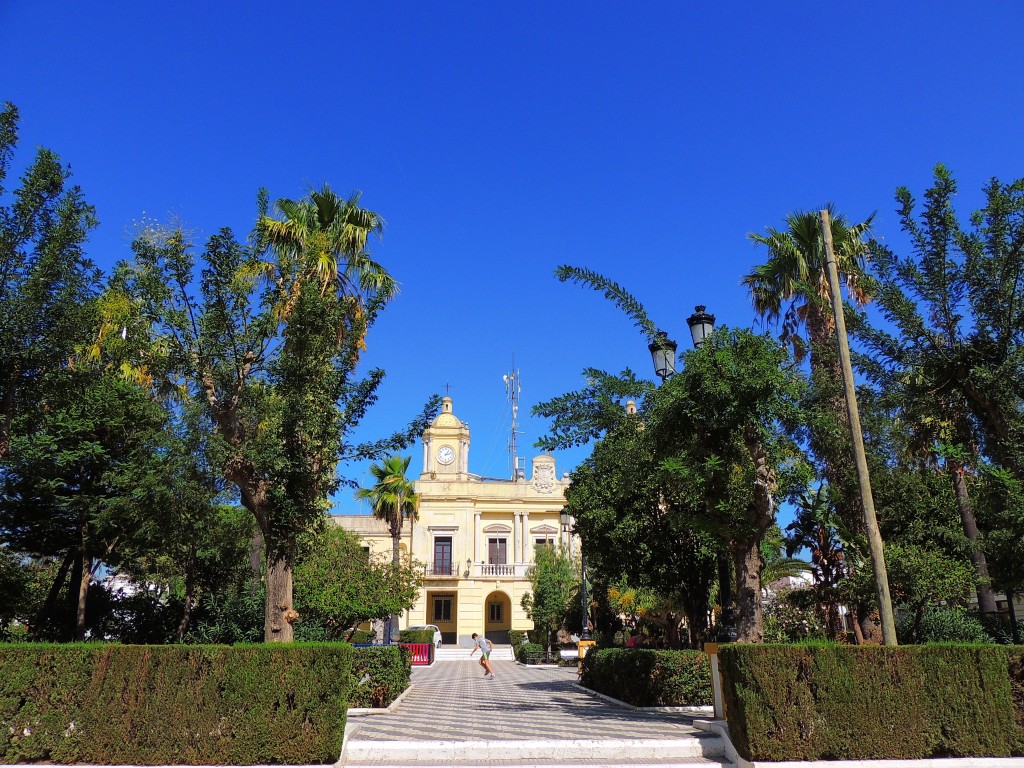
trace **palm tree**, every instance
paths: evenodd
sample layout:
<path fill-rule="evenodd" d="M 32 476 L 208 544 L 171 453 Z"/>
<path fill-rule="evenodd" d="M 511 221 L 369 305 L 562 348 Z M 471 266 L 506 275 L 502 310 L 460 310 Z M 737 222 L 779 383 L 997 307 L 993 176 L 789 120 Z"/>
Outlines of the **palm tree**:
<path fill-rule="evenodd" d="M 818 211 L 790 213 L 787 217 L 785 231 L 769 227 L 766 235 L 748 233 L 749 239 L 768 248 L 769 260 L 757 266 L 740 281 L 750 290 L 754 310 L 770 322 L 782 322 L 781 341 L 791 344 L 798 359 L 802 358 L 810 347 L 812 370 L 815 366 L 815 358 L 834 331 L 834 322 L 831 312 L 831 296 L 825 266 L 825 252 Z M 874 213 L 860 224 L 850 225 L 843 215 L 837 213 L 832 205 L 828 203 L 837 268 L 845 280 L 849 295 L 856 304 L 863 305 L 871 299 L 864 271 L 865 259 Z M 802 326 L 806 326 L 808 339 L 804 340 L 799 333 Z"/>
<path fill-rule="evenodd" d="M 740 282 L 749 289 L 754 310 L 767 321 L 781 324 L 780 340 L 791 345 L 798 361 L 809 355 L 812 389 L 820 407 L 812 409 L 825 418 L 812 417 L 809 426 L 810 447 L 821 462 L 823 473 L 840 518 L 854 532 L 862 531 L 863 525 L 852 452 L 848 441 L 849 425 L 845 396 L 839 384 L 842 380 L 841 364 L 834 343 L 834 323 L 819 212 L 793 212 L 786 217 L 786 230 L 768 228 L 766 235 L 748 233 L 753 242 L 767 247 L 770 256 L 766 262 L 753 268 Z M 833 244 L 838 269 L 846 284 L 849 298 L 861 307 L 871 299 L 871 283 L 864 271 L 874 213 L 861 223 L 852 225 L 829 204 Z"/>
<path fill-rule="evenodd" d="M 376 214 L 360 207 L 358 193 L 344 201 L 325 185 L 298 201 L 281 199 L 275 207 L 284 217 L 276 220 L 267 214 L 267 194 L 261 191 L 254 237 L 256 254 L 268 254 L 266 260 L 254 259 L 238 278 L 266 282 L 266 300 L 279 326 L 276 335 L 282 343 L 275 362 L 281 374 L 275 390 L 286 398 L 289 423 L 283 424 L 291 467 L 309 467 L 314 483 L 301 473 L 293 479 L 300 492 L 291 495 L 308 510 L 314 510 L 330 490 L 337 461 L 338 430 L 345 417 L 337 404 L 344 396 L 347 378 L 365 344 L 365 334 L 373 317 L 396 292 L 396 282 L 382 266 L 369 257 L 366 248 L 369 235 L 381 233 L 384 221 Z M 267 617 L 279 606 L 291 605 L 295 542 L 273 543 L 262 529 L 268 554 Z M 244 359 L 238 377 L 247 378 L 259 355 Z M 260 483 L 253 469 L 246 465 L 244 483 Z M 226 410 L 217 417 L 227 424 L 238 421 Z M 320 403 L 326 410 L 307 412 L 310 402 Z M 240 399 L 237 389 L 229 407 L 237 410 Z M 267 618 L 267 638 L 277 624 Z M 266 518 L 270 511 L 253 512 L 258 519 Z M 290 621 L 282 639 L 291 640 Z"/>
<path fill-rule="evenodd" d="M 769 228 L 766 235 L 747 234 L 752 241 L 768 248 L 769 259 L 756 267 L 740 281 L 749 288 L 754 310 L 769 322 L 781 323 L 780 341 L 791 345 L 798 361 L 809 354 L 811 380 L 828 417 L 841 428 L 835 431 L 813 419 L 810 428 L 811 448 L 821 461 L 829 487 L 838 495 L 847 490 L 847 500 L 839 503 L 844 522 L 856 531 L 861 527 L 856 491 L 849 481 L 852 477 L 853 457 L 846 439 L 835 440 L 834 434 L 846 435 L 849 431 L 845 397 L 838 383 L 842 381 L 840 362 L 832 341 L 834 334 L 834 319 L 831 308 L 831 294 L 825 268 L 825 251 L 818 212 L 799 212 L 788 215 L 786 230 Z M 864 268 L 872 217 L 854 226 L 828 204 L 838 270 L 845 279 L 849 295 L 856 304 L 863 305 L 871 299 L 869 284 Z"/>
<path fill-rule="evenodd" d="M 369 469 L 376 481 L 372 487 L 357 490 L 357 498 L 370 500 L 374 517 L 386 521 L 392 540 L 392 554 L 393 564 L 397 567 L 400 563 L 400 538 L 405 517 L 414 523 L 418 518 L 420 499 L 413 482 L 407 479 L 406 473 L 412 457 L 395 456 L 387 457 L 381 464 L 372 464 Z"/>
<path fill-rule="evenodd" d="M 387 300 L 397 294 L 397 283 L 389 273 L 366 252 L 368 235 L 383 233 L 384 221 L 378 214 L 360 207 L 360 193 L 355 193 L 346 200 L 340 197 L 325 184 L 320 190 L 311 189 L 307 197 L 297 201 L 285 198 L 278 200 L 275 207 L 284 217 L 277 220 L 266 213 L 266 198 L 261 196 L 261 210 L 255 232 L 257 243 L 273 250 L 279 259 L 272 277 L 280 294 L 277 314 L 285 320 L 289 317 L 301 292 L 307 283 L 314 283 L 322 295 L 333 289 L 342 297 L 360 300 L 370 295 Z"/>
<path fill-rule="evenodd" d="M 357 490 L 357 498 L 370 500 L 374 517 L 386 521 L 392 540 L 392 562 L 395 569 L 400 568 L 400 539 L 404 520 L 407 516 L 414 523 L 418 518 L 420 499 L 412 481 L 408 480 L 405 474 L 412 458 L 394 455 L 385 459 L 381 464 L 371 464 L 370 471 L 376 481 L 372 487 Z M 390 639 L 393 639 L 399 625 L 399 616 L 395 614 L 390 617 Z"/>

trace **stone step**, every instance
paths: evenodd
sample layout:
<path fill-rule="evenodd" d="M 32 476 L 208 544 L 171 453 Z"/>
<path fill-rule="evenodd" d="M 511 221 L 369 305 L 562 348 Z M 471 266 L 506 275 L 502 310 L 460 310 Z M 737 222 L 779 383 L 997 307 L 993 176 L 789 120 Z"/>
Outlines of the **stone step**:
<path fill-rule="evenodd" d="M 478 766 L 503 766 L 507 767 L 551 765 L 630 766 L 676 766 L 685 765 L 716 766 L 724 764 L 724 742 L 717 736 L 695 735 L 671 739 L 574 739 L 540 740 L 442 741 L 397 741 L 359 740 L 357 736 L 347 741 L 340 765 L 350 768 L 362 766 L 379 768 L 401 766 L 424 768 L 446 765 L 468 768 Z"/>
<path fill-rule="evenodd" d="M 471 660 L 476 663 L 480 657 L 479 651 L 470 660 L 470 653 L 473 648 L 447 647 L 442 647 L 435 650 L 435 661 L 466 661 Z M 515 660 L 510 646 L 505 646 L 495 646 L 490 658 L 494 660 Z"/>
<path fill-rule="evenodd" d="M 511 762 L 494 760 L 486 763 L 474 762 L 463 762 L 448 760 L 439 756 L 434 762 L 402 763 L 383 764 L 379 763 L 364 763 L 346 762 L 339 765 L 345 768 L 586 768 L 590 766 L 597 768 L 733 768 L 732 764 L 721 760 L 697 759 L 670 762 L 647 760 L 632 760 L 628 762 L 613 761 L 609 762 L 591 759 L 575 760 L 563 759 L 556 762 L 549 761 Z"/>

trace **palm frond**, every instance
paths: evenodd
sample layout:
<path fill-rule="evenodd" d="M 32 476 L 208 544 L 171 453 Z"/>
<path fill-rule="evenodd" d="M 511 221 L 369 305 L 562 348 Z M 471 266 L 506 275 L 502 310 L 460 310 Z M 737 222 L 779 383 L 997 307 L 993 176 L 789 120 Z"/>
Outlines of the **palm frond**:
<path fill-rule="evenodd" d="M 571 282 L 588 287 L 601 293 L 626 314 L 645 335 L 649 343 L 655 343 L 658 338 L 658 329 L 651 320 L 638 300 L 617 283 L 589 269 L 563 265 L 556 268 L 555 273 L 561 282 Z"/>

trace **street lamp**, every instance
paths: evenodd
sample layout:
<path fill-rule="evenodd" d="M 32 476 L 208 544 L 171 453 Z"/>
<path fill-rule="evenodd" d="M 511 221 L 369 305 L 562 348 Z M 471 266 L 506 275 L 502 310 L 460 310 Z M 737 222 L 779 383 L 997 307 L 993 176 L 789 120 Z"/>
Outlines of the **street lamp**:
<path fill-rule="evenodd" d="M 719 597 L 722 607 L 721 625 L 719 631 L 719 639 L 728 642 L 734 642 L 738 636 L 735 624 L 735 616 L 732 601 L 732 586 L 728 555 L 724 549 L 720 549 L 717 556 L 717 562 L 719 585 Z M 649 345 L 656 374 L 664 381 L 675 372 L 674 367 L 676 344 L 668 339 L 666 332 L 658 331 L 655 341 Z M 713 332 L 716 318 L 713 314 L 706 313 L 706 305 L 696 305 L 694 314 L 687 318 L 692 340 L 695 348 L 699 348 Z M 666 363 L 666 356 L 670 362 Z"/>
<path fill-rule="evenodd" d="M 586 562 L 585 553 L 581 542 L 580 550 L 582 575 L 581 588 L 582 614 L 582 627 L 579 640 L 590 641 L 589 620 L 589 610 L 586 580 Z M 574 533 L 572 529 L 572 518 L 565 507 L 559 513 L 560 522 L 563 532 L 570 535 Z"/>
<path fill-rule="evenodd" d="M 699 348 L 705 339 L 713 332 L 715 321 L 715 316 L 711 314 L 706 313 L 706 306 L 702 305 L 695 306 L 695 313 L 688 318 L 687 321 L 695 348 Z"/>
<path fill-rule="evenodd" d="M 669 339 L 666 332 L 658 330 L 656 338 L 649 346 L 649 348 L 656 373 L 663 381 L 675 373 L 675 365 L 677 345 L 673 340 Z"/>

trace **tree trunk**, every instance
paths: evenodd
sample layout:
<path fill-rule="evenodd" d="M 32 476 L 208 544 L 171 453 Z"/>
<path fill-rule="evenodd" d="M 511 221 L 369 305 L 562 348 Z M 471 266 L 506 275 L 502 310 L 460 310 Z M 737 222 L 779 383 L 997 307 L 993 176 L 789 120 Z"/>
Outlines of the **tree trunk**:
<path fill-rule="evenodd" d="M 83 551 L 81 555 L 81 572 L 78 587 L 75 632 L 75 639 L 81 642 L 85 640 L 85 631 L 87 599 L 89 586 L 92 580 L 91 559 L 86 551 Z"/>
<path fill-rule="evenodd" d="M 43 631 L 53 615 L 55 604 L 67 578 L 68 572 L 76 558 L 76 553 L 73 549 L 67 553 L 49 590 L 45 601 L 33 623 L 30 634 L 33 641 L 39 641 L 43 639 Z"/>
<path fill-rule="evenodd" d="M 292 607 L 294 555 L 290 548 L 286 553 L 282 553 L 268 541 L 264 642 L 292 642 L 294 638 L 293 624 L 300 616 Z"/>
<path fill-rule="evenodd" d="M 852 617 L 852 621 L 855 643 L 857 645 L 865 645 L 865 637 L 860 624 L 859 618 L 855 610 L 851 610 Z"/>
<path fill-rule="evenodd" d="M 959 462 L 950 462 L 950 469 L 964 533 L 971 543 L 970 557 L 977 575 L 977 594 L 980 612 L 985 615 L 994 615 L 997 611 L 986 559 L 981 543 L 979 531 L 970 500 L 964 468 Z"/>
<path fill-rule="evenodd" d="M 732 555 L 737 581 L 734 599 L 736 605 L 738 641 L 748 643 L 763 643 L 763 615 L 761 603 L 761 585 L 760 572 L 763 566 L 763 560 L 758 541 L 748 542 L 735 542 L 732 548 Z"/>
<path fill-rule="evenodd" d="M 862 643 L 866 645 L 881 645 L 883 639 L 877 610 L 869 607 L 859 606 L 857 612 L 857 618 L 861 634 Z"/>
<path fill-rule="evenodd" d="M 398 642 L 400 635 L 400 614 L 392 614 L 389 621 L 388 642 Z M 396 535 L 392 537 L 392 556 L 393 566 L 397 571 L 401 566 L 400 544 L 401 528 Z"/>
<path fill-rule="evenodd" d="M 185 634 L 189 626 L 193 607 L 194 595 L 194 575 L 190 566 L 185 578 L 185 591 L 183 611 L 181 619 L 177 629 L 177 638 L 179 643 L 183 642 Z"/>
<path fill-rule="evenodd" d="M 257 530 L 253 537 L 250 548 L 250 569 L 257 578 L 260 574 L 264 557 L 263 550 L 263 537 L 261 532 Z"/>
<path fill-rule="evenodd" d="M 1015 645 L 1021 645 L 1021 638 L 1014 605 L 1016 595 L 1013 590 L 1007 590 L 1006 593 L 1012 635 Z"/>

